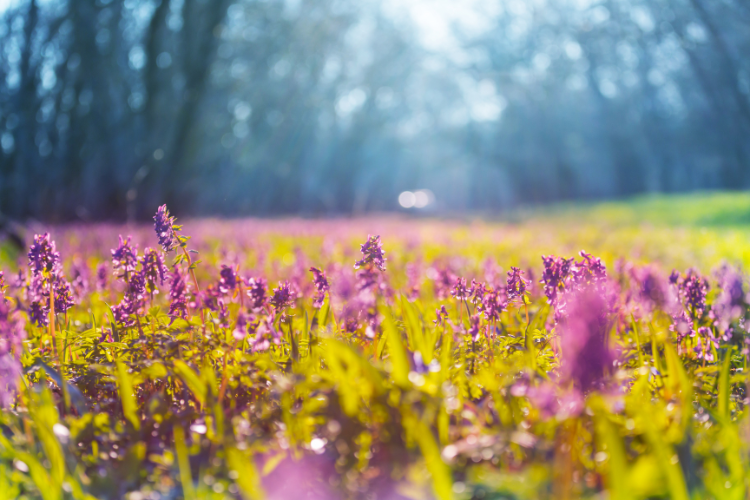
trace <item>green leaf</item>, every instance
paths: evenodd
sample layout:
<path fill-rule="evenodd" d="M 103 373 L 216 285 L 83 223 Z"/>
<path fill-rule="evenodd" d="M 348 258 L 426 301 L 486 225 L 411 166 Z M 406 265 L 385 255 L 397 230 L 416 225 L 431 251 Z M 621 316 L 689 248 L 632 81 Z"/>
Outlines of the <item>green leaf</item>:
<path fill-rule="evenodd" d="M 128 373 L 127 366 L 118 359 L 116 363 L 117 381 L 123 409 L 124 416 L 133 426 L 134 430 L 140 430 L 140 420 L 138 416 L 136 398 L 134 392 L 134 387 L 132 378 Z"/>
<path fill-rule="evenodd" d="M 401 335 L 397 329 L 389 310 L 384 310 L 383 328 L 388 344 L 388 349 L 392 366 L 392 376 L 394 381 L 397 385 L 404 386 L 410 385 L 408 377 L 410 369 L 406 351 L 402 341 Z"/>
<path fill-rule="evenodd" d="M 205 382 L 183 361 L 178 359 L 173 362 L 173 368 L 175 372 L 185 383 L 201 405 L 205 404 L 207 393 L 207 388 Z"/>
<path fill-rule="evenodd" d="M 175 448 L 182 487 L 185 500 L 192 500 L 196 499 L 191 473 L 188 451 L 185 441 L 185 436 L 183 428 L 179 424 L 174 426 L 173 432 L 174 436 Z"/>
<path fill-rule="evenodd" d="M 227 464 L 230 470 L 234 471 L 237 475 L 236 482 L 245 500 L 259 500 L 266 497 L 262 487 L 259 474 L 252 457 L 247 455 L 235 447 L 227 447 L 225 451 L 226 452 Z"/>

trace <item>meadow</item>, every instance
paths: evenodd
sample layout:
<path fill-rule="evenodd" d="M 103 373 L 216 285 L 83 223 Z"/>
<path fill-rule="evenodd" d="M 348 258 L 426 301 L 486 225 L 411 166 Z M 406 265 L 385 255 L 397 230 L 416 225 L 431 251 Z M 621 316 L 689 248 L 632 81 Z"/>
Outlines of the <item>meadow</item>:
<path fill-rule="evenodd" d="M 401 499 L 746 499 L 750 490 L 750 417 L 747 410 L 750 287 L 745 271 L 750 265 L 750 197 L 741 193 L 649 197 L 611 203 L 564 205 L 515 213 L 498 220 L 406 218 L 392 215 L 357 219 L 176 220 L 161 206 L 152 224 L 29 226 L 25 247 L 0 246 L 0 497 L 36 499 Z"/>

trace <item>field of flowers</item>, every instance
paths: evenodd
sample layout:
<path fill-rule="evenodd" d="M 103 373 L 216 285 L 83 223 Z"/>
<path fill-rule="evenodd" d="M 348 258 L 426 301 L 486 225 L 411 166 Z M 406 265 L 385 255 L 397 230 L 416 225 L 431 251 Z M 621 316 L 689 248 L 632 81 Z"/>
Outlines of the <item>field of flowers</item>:
<path fill-rule="evenodd" d="M 399 219 L 186 221 L 181 228 L 162 206 L 150 226 L 59 226 L 30 229 L 27 248 L 0 248 L 0 498 L 57 499 L 429 499 L 545 499 L 603 498 L 746 499 L 750 490 L 750 418 L 747 411 L 750 291 L 744 270 L 750 263 L 750 243 L 744 220 L 732 212 L 729 223 L 645 224 L 640 215 L 609 206 L 609 217 L 598 221 L 572 213 L 512 223 Z"/>

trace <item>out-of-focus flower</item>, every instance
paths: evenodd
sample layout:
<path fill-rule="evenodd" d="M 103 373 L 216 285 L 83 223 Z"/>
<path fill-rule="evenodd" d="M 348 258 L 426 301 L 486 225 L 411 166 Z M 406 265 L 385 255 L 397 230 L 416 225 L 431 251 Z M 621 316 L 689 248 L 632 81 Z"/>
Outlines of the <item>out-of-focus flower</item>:
<path fill-rule="evenodd" d="M 498 290 L 491 289 L 486 292 L 480 305 L 480 308 L 487 320 L 490 321 L 499 319 L 499 316 L 506 307 L 506 302 L 501 294 Z"/>
<path fill-rule="evenodd" d="M 98 292 L 102 292 L 107 289 L 108 279 L 108 271 L 106 262 L 101 262 L 96 269 L 96 288 Z"/>
<path fill-rule="evenodd" d="M 699 327 L 696 338 L 696 345 L 694 349 L 697 358 L 705 360 L 707 362 L 713 362 L 715 359 L 713 348 L 719 348 L 719 341 L 715 336 L 711 328 L 705 327 Z"/>
<path fill-rule="evenodd" d="M 261 278 L 251 278 L 246 281 L 247 287 L 246 293 L 250 301 L 248 307 L 253 311 L 258 311 L 266 305 L 268 299 L 267 292 L 267 283 L 265 279 Z"/>
<path fill-rule="evenodd" d="M 405 270 L 407 278 L 406 293 L 407 300 L 412 302 L 418 299 L 420 295 L 420 277 L 419 266 L 414 263 L 408 263 Z"/>
<path fill-rule="evenodd" d="M 368 235 L 367 242 L 361 245 L 361 253 L 363 254 L 363 258 L 355 263 L 354 268 L 357 269 L 368 265 L 372 265 L 380 271 L 386 271 L 385 262 L 386 260 L 384 256 L 385 252 L 383 251 L 380 236 L 374 236 Z"/>
<path fill-rule="evenodd" d="M 685 305 L 694 317 L 702 314 L 706 305 L 706 296 L 708 288 L 708 284 L 706 280 L 697 275 L 697 273 L 691 270 L 685 277 L 680 285 L 680 291 L 684 299 Z"/>
<path fill-rule="evenodd" d="M 563 323 L 559 325 L 561 341 L 563 347 L 560 365 L 560 374 L 563 381 L 571 383 L 580 390 L 585 391 L 598 387 L 615 359 L 607 338 L 609 326 L 608 305 L 597 289 L 587 288 L 574 292 L 567 302 L 567 314 Z"/>
<path fill-rule="evenodd" d="M 427 275 L 433 282 L 433 288 L 435 295 L 438 300 L 444 300 L 448 298 L 457 279 L 453 272 L 448 267 L 432 267 L 427 270 Z"/>
<path fill-rule="evenodd" d="M 71 267 L 71 286 L 74 292 L 75 298 L 80 301 L 85 297 L 89 287 L 89 270 L 86 264 L 76 259 Z"/>
<path fill-rule="evenodd" d="M 727 266 L 725 266 L 718 271 L 718 277 L 720 293 L 712 305 L 712 315 L 717 321 L 717 325 L 720 331 L 724 333 L 728 341 L 731 337 L 731 333 L 727 334 L 730 330 L 730 325 L 744 315 L 747 301 L 744 285 L 744 280 L 742 274 Z"/>
<path fill-rule="evenodd" d="M 309 271 L 313 273 L 313 282 L 316 289 L 316 294 L 313 300 L 313 308 L 319 308 L 323 306 L 326 294 L 330 291 L 330 286 L 328 280 L 324 271 L 314 267 L 310 267 Z"/>
<path fill-rule="evenodd" d="M 226 265 L 222 265 L 220 272 L 220 278 L 218 288 L 219 292 L 224 295 L 234 291 L 237 287 L 239 281 L 237 273 L 234 269 Z"/>
<path fill-rule="evenodd" d="M 155 231 L 157 235 L 159 244 L 165 252 L 169 252 L 177 246 L 179 242 L 176 235 L 175 224 L 175 218 L 170 216 L 166 205 L 162 205 L 158 209 L 154 217 L 155 225 Z"/>
<path fill-rule="evenodd" d="M 10 352 L 14 352 L 18 355 L 22 349 L 22 342 L 26 339 L 25 324 L 24 318 L 18 310 L 11 306 L 10 302 L 4 298 L 0 298 L 0 354 Z"/>
<path fill-rule="evenodd" d="M 0 355 L 0 408 L 7 408 L 11 406 L 15 398 L 17 391 L 19 380 L 22 374 L 22 367 L 19 361 L 10 353 L 4 353 Z"/>
<path fill-rule="evenodd" d="M 436 320 L 432 321 L 437 325 L 445 325 L 445 321 L 448 317 L 448 313 L 444 305 L 443 305 L 438 309 L 436 309 Z"/>
<path fill-rule="evenodd" d="M 270 301 L 271 304 L 278 312 L 292 305 L 296 297 L 295 293 L 288 282 L 281 282 L 277 288 L 273 290 L 273 294 Z"/>
<path fill-rule="evenodd" d="M 470 317 L 470 327 L 468 333 L 471 337 L 473 342 L 478 342 L 482 328 L 481 327 L 481 317 L 478 312 Z"/>
<path fill-rule="evenodd" d="M 472 293 L 472 289 L 469 287 L 467 287 L 467 283 L 465 278 L 457 278 L 457 279 L 451 291 L 451 296 L 455 299 L 459 301 L 464 301 L 468 299 Z"/>
<path fill-rule="evenodd" d="M 120 277 L 124 277 L 135 271 L 138 262 L 137 247 L 135 248 L 131 247 L 131 238 L 129 235 L 125 241 L 120 234 L 118 248 L 111 250 L 113 268 L 115 272 L 121 271 Z"/>

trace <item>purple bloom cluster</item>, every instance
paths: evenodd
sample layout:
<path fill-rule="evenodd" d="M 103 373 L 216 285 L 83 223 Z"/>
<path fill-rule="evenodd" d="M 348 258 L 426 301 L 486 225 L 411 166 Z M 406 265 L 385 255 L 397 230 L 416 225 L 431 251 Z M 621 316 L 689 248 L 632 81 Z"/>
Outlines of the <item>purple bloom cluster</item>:
<path fill-rule="evenodd" d="M 55 312 L 64 313 L 74 305 L 72 290 L 69 283 L 64 278 L 60 257 L 48 233 L 41 235 L 36 235 L 28 253 L 28 263 L 31 274 L 27 288 L 27 295 L 30 301 L 28 310 L 31 321 L 41 327 L 48 326 L 51 303 L 50 294 L 54 294 L 54 300 Z"/>
<path fill-rule="evenodd" d="M 277 312 L 282 311 L 292 305 L 296 297 L 296 294 L 289 282 L 281 282 L 277 288 L 273 290 L 273 294 L 270 300 L 270 304 L 275 308 Z"/>
<path fill-rule="evenodd" d="M 363 258 L 355 263 L 354 268 L 359 269 L 366 266 L 372 266 L 381 271 L 385 271 L 385 253 L 382 248 L 380 236 L 374 236 L 368 235 L 367 241 L 361 245 L 361 253 L 363 254 Z"/>
<path fill-rule="evenodd" d="M 511 267 L 511 270 L 507 274 L 507 284 L 506 291 L 508 300 L 513 300 L 517 298 L 522 298 L 525 293 L 530 282 L 529 280 L 523 278 L 523 271 L 516 267 Z"/>
<path fill-rule="evenodd" d="M 176 265 L 169 276 L 169 296 L 171 300 L 169 314 L 172 324 L 177 318 L 188 319 L 188 285 L 184 275 L 180 271 Z"/>
<path fill-rule="evenodd" d="M 166 205 L 162 205 L 158 209 L 154 217 L 155 225 L 155 231 L 157 235 L 159 244 L 165 252 L 168 252 L 175 248 L 179 243 L 176 233 L 177 229 L 175 226 L 175 218 L 170 216 Z"/>
<path fill-rule="evenodd" d="M 310 267 L 309 271 L 313 273 L 313 281 L 316 291 L 316 293 L 313 299 L 313 306 L 317 309 L 321 308 L 324 302 L 326 294 L 330 291 L 330 286 L 328 280 L 324 271 L 314 267 Z"/>
<path fill-rule="evenodd" d="M 544 268 L 541 281 L 544 285 L 544 292 L 550 304 L 554 306 L 558 304 L 558 298 L 560 294 L 565 288 L 565 281 L 569 276 L 573 263 L 574 259 L 559 258 L 554 256 L 542 256 Z"/>

